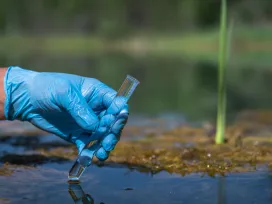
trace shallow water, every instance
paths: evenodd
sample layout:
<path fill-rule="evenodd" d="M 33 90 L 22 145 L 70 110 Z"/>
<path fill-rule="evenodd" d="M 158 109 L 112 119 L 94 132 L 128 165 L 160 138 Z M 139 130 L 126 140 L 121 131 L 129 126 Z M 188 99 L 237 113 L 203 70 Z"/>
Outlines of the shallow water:
<path fill-rule="evenodd" d="M 196 174 L 183 177 L 176 175 L 171 175 L 165 172 L 154 175 L 146 174 L 130 171 L 126 168 L 94 167 L 88 169 L 82 177 L 81 186 L 72 186 L 74 193 L 79 194 L 81 190 L 92 197 L 94 203 L 102 203 L 109 204 L 116 203 L 121 204 L 156 203 L 160 204 L 171 203 L 175 204 L 182 203 L 205 203 L 229 204 L 233 203 L 248 204 L 262 204 L 271 203 L 272 199 L 272 178 L 270 173 L 266 172 L 258 172 L 238 174 L 231 174 L 225 177 L 219 177 L 213 178 Z M 73 163 L 69 162 L 64 164 L 48 164 L 32 169 L 24 170 L 14 173 L 11 177 L 7 178 L 2 176 L 0 178 L 0 197 L 5 199 L 7 203 L 74 203 L 73 199 L 68 190 L 69 186 L 67 182 L 67 171 Z"/>
<path fill-rule="evenodd" d="M 79 199 L 77 203 L 114 204 L 116 203 L 121 204 L 156 203 L 160 204 L 171 203 L 175 204 L 190 203 L 194 204 L 198 203 L 232 204 L 232 203 L 247 204 L 262 204 L 271 203 L 272 199 L 272 174 L 267 170 L 261 167 L 256 172 L 233 174 L 228 174 L 224 177 L 219 176 L 215 177 L 203 176 L 200 174 L 192 174 L 184 176 L 162 172 L 154 174 L 139 172 L 117 164 L 110 166 L 99 167 L 94 165 L 86 170 L 81 179 L 80 185 L 70 185 L 67 181 L 68 172 L 74 161 L 63 161 L 54 162 L 46 161 L 43 165 L 30 166 L 18 165 L 20 166 L 9 165 L 8 169 L 15 171 L 9 175 L 0 175 L 0 203 L 47 203 L 74 203 L 74 199 Z M 52 147 L 57 144 L 61 146 L 66 145 L 64 141 L 55 136 L 51 135 L 39 136 L 38 131 L 36 136 L 33 136 L 36 130 L 30 125 L 19 123 L 2 122 L 0 125 L 2 130 L 11 125 L 21 133 L 21 135 L 6 138 L 5 135 L 9 135 L 13 130 L 9 128 L 2 132 L 0 143 L 1 155 L 9 153 L 26 154 L 30 154 L 34 152 L 36 146 L 45 146 Z M 147 132 L 157 131 L 162 130 L 170 129 L 175 127 L 169 116 L 164 119 L 143 119 L 137 116 L 132 118 L 127 128 L 134 127 L 138 127 L 141 131 L 127 137 L 124 134 L 124 139 L 137 139 L 142 136 Z M 180 117 L 175 116 L 176 125 L 180 125 L 184 122 L 181 115 Z M 27 132 L 32 131 L 32 136 L 22 136 Z M 4 167 L 2 162 L 0 167 Z M 85 200 L 81 200 L 82 195 Z M 169 126 L 167 122 L 173 125 Z M 78 198 L 74 197 L 77 194 Z"/>

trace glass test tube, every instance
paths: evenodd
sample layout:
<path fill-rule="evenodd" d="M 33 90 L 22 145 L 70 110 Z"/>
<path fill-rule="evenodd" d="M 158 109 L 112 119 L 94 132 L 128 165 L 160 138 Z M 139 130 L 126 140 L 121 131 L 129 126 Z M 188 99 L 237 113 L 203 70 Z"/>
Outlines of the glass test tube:
<path fill-rule="evenodd" d="M 100 142 L 96 140 L 97 141 L 92 141 L 87 144 L 80 153 L 77 159 L 73 165 L 69 172 L 69 177 L 68 175 L 69 180 L 75 181 L 79 180 L 79 179 L 86 168 L 86 167 L 90 166 L 93 157 L 95 153 L 100 147 Z M 138 86 L 139 82 L 138 80 L 129 75 L 127 75 L 127 76 L 117 93 L 116 97 L 120 96 L 125 98 L 126 102 L 127 102 L 136 88 Z M 122 111 L 111 125 L 110 129 L 107 131 L 110 132 L 111 128 L 120 117 L 122 117 Z M 90 137 L 94 138 L 98 138 L 94 135 L 98 133 L 93 133 L 95 134 Z M 105 115 L 107 114 L 106 112 Z"/>

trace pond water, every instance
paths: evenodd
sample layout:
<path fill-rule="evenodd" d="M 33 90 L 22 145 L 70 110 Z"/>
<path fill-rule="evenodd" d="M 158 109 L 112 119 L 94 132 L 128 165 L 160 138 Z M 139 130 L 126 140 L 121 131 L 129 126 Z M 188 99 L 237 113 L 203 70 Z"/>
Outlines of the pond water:
<path fill-rule="evenodd" d="M 230 174 L 225 177 L 211 177 L 194 174 L 183 176 L 162 172 L 154 175 L 135 171 L 122 166 L 106 167 L 94 166 L 88 169 L 82 177 L 81 185 L 68 185 L 67 180 L 67 174 L 73 162 L 69 160 L 57 163 L 51 162 L 31 168 L 18 167 L 10 176 L 0 175 L 0 203 L 74 203 L 73 196 L 85 195 L 84 202 L 79 201 L 78 203 L 92 203 L 103 204 L 170 203 L 176 204 L 189 203 L 206 203 L 229 204 L 233 203 L 246 204 L 264 204 L 272 202 L 272 178 L 270 172 L 263 170 L 248 173 Z M 116 89 L 117 89 L 127 74 L 131 74 L 142 82 L 130 101 L 131 119 L 127 126 L 143 125 L 141 134 L 135 135 L 135 139 L 144 137 L 151 131 L 167 130 L 189 121 L 191 125 L 203 121 L 214 121 L 216 113 L 217 85 L 217 68 L 215 64 L 208 62 L 189 61 L 182 58 L 173 57 L 131 56 L 120 53 L 111 53 L 104 55 L 80 56 L 42 56 L 37 53 L 30 56 L 14 56 L 10 58 L 2 56 L 2 65 L 15 65 L 39 71 L 67 72 L 97 78 Z M 228 114 L 230 118 L 243 109 L 266 108 L 271 108 L 272 100 L 270 88 L 272 84 L 271 78 L 272 72 L 265 68 L 259 69 L 254 65 L 248 66 L 230 67 L 228 74 Z M 30 150 L 25 148 L 24 141 L 35 142 L 31 137 L 23 139 L 20 145 L 11 145 L 11 140 L 0 140 L 1 156 L 7 153 L 25 153 Z M 0 134 L 5 135 L 9 134 L 22 136 L 29 126 L 18 127 L 16 124 L 8 126 L 4 125 L 0 126 Z M 43 137 L 44 141 L 52 141 L 52 137 Z M 88 193 L 89 201 L 86 197 Z"/>
<path fill-rule="evenodd" d="M 67 174 L 67 170 L 73 164 L 70 162 L 61 164 L 49 164 L 38 167 L 35 169 L 22 170 L 13 174 L 10 178 L 0 177 L 0 195 L 2 202 L 11 203 L 74 203 L 74 199 L 79 199 L 78 203 L 83 203 L 84 197 L 89 197 L 89 201 L 84 203 L 107 204 L 111 204 L 115 203 L 122 204 L 138 204 L 142 203 L 175 204 L 199 203 L 208 204 L 230 204 L 234 203 L 245 204 L 260 204 L 271 203 L 272 199 L 272 178 L 270 173 L 266 172 L 258 172 L 238 174 L 231 174 L 225 177 L 202 177 L 199 175 L 191 175 L 184 177 L 177 175 L 171 175 L 166 172 L 162 172 L 155 175 L 141 173 L 130 171 L 126 168 L 94 167 L 89 168 L 82 177 L 82 181 L 80 185 L 69 185 L 66 178 Z M 79 196 L 74 198 L 73 194 Z M 80 199 L 82 195 L 83 199 Z"/>
<path fill-rule="evenodd" d="M 231 173 L 224 176 L 218 176 L 212 177 L 201 174 L 191 174 L 184 176 L 176 174 L 171 174 L 165 171 L 154 174 L 144 170 L 140 172 L 139 170 L 119 164 L 111 164 L 103 166 L 93 165 L 87 169 L 81 178 L 81 184 L 69 184 L 67 178 L 69 169 L 70 169 L 74 161 L 62 159 L 60 154 L 60 159 L 53 161 L 49 161 L 45 160 L 43 164 L 36 163 L 33 167 L 33 161 L 26 165 L 20 164 L 21 160 L 14 160 L 13 164 L 6 166 L 7 172 L 0 170 L 0 203 L 37 203 L 41 204 L 46 203 L 62 203 L 123 204 L 132 203 L 130 204 L 154 203 L 163 204 L 167 203 L 174 204 L 190 203 L 194 204 L 198 203 L 209 204 L 230 204 L 234 203 L 245 204 L 264 204 L 272 202 L 272 175 L 270 171 L 260 166 L 255 171 L 246 173 Z M 35 147 L 54 148 L 53 146 L 66 148 L 69 152 L 69 147 L 65 141 L 53 135 L 42 135 L 32 126 L 27 123 L 25 124 L 9 122 L 1 122 L 0 129 L 3 130 L 0 135 L 0 153 L 1 163 L 0 168 L 5 167 L 3 159 L 6 154 L 15 154 L 20 155 L 32 154 L 36 152 Z M 170 127 L 167 123 L 173 123 L 167 116 L 165 120 L 160 119 L 160 123 L 147 118 L 141 119 L 138 117 L 132 117 L 127 127 L 136 126 L 141 127 L 145 130 L 149 128 L 155 127 L 162 123 L 166 125 L 162 129 L 170 129 L 175 127 L 175 125 Z M 125 135 L 125 139 L 138 139 L 139 135 L 135 134 L 128 138 Z M 10 132 L 15 136 L 8 136 Z M 23 136 L 24 133 L 30 136 Z M 181 125 L 176 122 L 176 126 Z M 14 130 L 10 129 L 14 126 Z"/>

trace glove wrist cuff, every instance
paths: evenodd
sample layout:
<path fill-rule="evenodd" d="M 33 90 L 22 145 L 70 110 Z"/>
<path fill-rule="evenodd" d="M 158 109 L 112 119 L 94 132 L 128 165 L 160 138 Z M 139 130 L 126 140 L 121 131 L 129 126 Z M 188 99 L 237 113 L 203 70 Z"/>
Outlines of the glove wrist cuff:
<path fill-rule="evenodd" d="M 23 115 L 29 104 L 27 93 L 28 91 L 27 87 L 29 82 L 31 78 L 36 75 L 36 72 L 29 70 L 23 69 L 17 66 L 10 66 L 7 70 L 6 74 L 4 78 L 4 88 L 6 96 L 6 97 L 4 105 L 4 114 L 6 119 L 9 120 L 13 120 L 17 119 L 19 120 L 23 120 L 24 116 Z"/>

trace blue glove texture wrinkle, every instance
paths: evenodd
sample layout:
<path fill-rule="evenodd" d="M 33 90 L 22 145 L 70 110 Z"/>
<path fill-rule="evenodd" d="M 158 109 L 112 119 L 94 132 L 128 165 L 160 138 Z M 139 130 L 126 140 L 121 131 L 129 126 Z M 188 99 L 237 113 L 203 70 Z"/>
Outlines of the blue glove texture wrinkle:
<path fill-rule="evenodd" d="M 48 132 L 56 135 L 71 143 L 76 144 L 79 152 L 82 150 L 86 143 L 92 140 L 99 140 L 101 144 L 101 148 L 97 151 L 96 155 L 98 159 L 103 160 L 107 159 L 111 150 L 113 150 L 120 138 L 123 129 L 127 122 L 128 116 L 128 106 L 125 99 L 121 97 L 114 98 L 116 94 L 114 90 L 95 78 L 89 78 L 71 74 L 48 72 L 37 72 L 24 69 L 16 66 L 12 66 L 8 68 L 4 81 L 5 85 L 6 99 L 4 108 L 6 120 L 15 120 L 28 121 L 37 127 Z M 113 121 L 118 117 L 119 118 L 113 126 L 108 134 L 105 135 Z M 99 138 L 91 137 L 95 131 L 99 133 Z"/>

